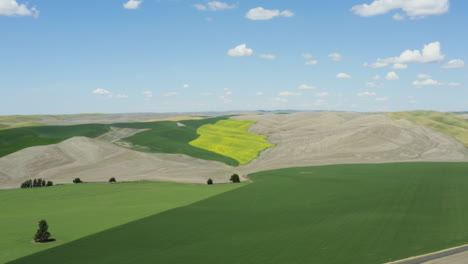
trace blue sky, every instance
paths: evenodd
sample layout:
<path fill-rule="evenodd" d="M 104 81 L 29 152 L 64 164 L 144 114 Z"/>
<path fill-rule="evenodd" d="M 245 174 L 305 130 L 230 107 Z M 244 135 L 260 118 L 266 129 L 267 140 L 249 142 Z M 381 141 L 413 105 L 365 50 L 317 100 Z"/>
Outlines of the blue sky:
<path fill-rule="evenodd" d="M 15 114 L 28 114 L 163 112 L 281 109 L 316 110 L 383 111 L 425 109 L 448 111 L 468 110 L 468 74 L 464 62 L 468 60 L 468 35 L 464 33 L 468 20 L 468 2 L 461 0 L 351 0 L 306 1 L 292 0 L 207 1 L 161 0 L 82 0 L 78 1 L 48 0 L 0 0 L 0 31 L 2 35 L 0 67 L 0 89 L 3 99 L 0 108 L 0 115 Z"/>

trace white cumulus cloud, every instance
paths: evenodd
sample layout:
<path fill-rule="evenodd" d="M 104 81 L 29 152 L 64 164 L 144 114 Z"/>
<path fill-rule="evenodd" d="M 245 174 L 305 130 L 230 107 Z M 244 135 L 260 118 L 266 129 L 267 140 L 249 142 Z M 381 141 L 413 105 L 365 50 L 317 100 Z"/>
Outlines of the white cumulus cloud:
<path fill-rule="evenodd" d="M 302 57 L 306 59 L 310 59 L 313 58 L 313 55 L 308 53 L 305 53 L 301 54 Z"/>
<path fill-rule="evenodd" d="M 152 91 L 144 91 L 142 94 L 147 98 L 152 98 L 154 95 Z"/>
<path fill-rule="evenodd" d="M 143 0 L 130 0 L 122 5 L 126 9 L 135 10 L 133 9 L 138 9 L 141 4 L 142 4 Z"/>
<path fill-rule="evenodd" d="M 306 61 L 304 64 L 304 65 L 309 66 L 313 66 L 318 64 L 318 61 L 316 60 L 308 60 L 310 61 Z"/>
<path fill-rule="evenodd" d="M 294 16 L 294 12 L 287 10 L 279 11 L 281 10 L 272 10 L 266 9 L 262 7 L 251 8 L 247 13 L 245 17 L 251 20 L 268 20 L 272 19 L 276 17 L 290 17 Z"/>
<path fill-rule="evenodd" d="M 423 18 L 429 16 L 436 15 L 440 15 L 448 12 L 450 4 L 448 0 L 375 0 L 368 4 L 362 4 L 354 6 L 351 9 L 354 13 L 360 16 L 367 17 L 385 14 L 393 10 L 400 9 L 405 12 L 406 15 L 413 19 L 419 18 Z"/>
<path fill-rule="evenodd" d="M 446 83 L 440 82 L 436 80 L 430 78 L 428 79 L 416 80 L 412 83 L 413 85 L 418 87 L 427 86 L 460 86 L 461 84 L 456 82 L 452 82 Z"/>
<path fill-rule="evenodd" d="M 351 75 L 344 73 L 338 73 L 336 76 L 336 78 L 341 79 L 351 79 L 352 77 Z"/>
<path fill-rule="evenodd" d="M 464 68 L 465 66 L 465 64 L 463 60 L 458 59 L 454 59 L 449 61 L 441 67 L 444 67 L 442 68 L 451 69 Z"/>
<path fill-rule="evenodd" d="M 223 2 L 215 1 L 210 1 L 212 2 L 208 2 L 206 5 L 202 4 L 195 4 L 194 6 L 197 10 L 206 11 L 220 11 L 229 9 L 233 9 L 237 7 L 237 5 L 233 4 L 231 5 L 227 3 Z"/>
<path fill-rule="evenodd" d="M 28 8 L 26 4 L 20 4 L 15 0 L 0 0 L 0 15 L 7 16 L 32 16 L 37 18 L 39 16 L 39 12 L 35 7 L 29 8 Z"/>
<path fill-rule="evenodd" d="M 301 84 L 298 88 L 300 90 L 315 90 L 316 88 L 316 87 L 305 84 Z"/>
<path fill-rule="evenodd" d="M 190 85 L 189 84 L 185 84 L 184 83 L 183 88 L 190 88 Z"/>
<path fill-rule="evenodd" d="M 252 56 L 253 54 L 253 50 L 249 48 L 248 49 L 246 44 L 241 44 L 232 49 L 228 50 L 227 54 L 230 56 L 235 57 L 245 57 Z"/>
<path fill-rule="evenodd" d="M 110 95 L 111 93 L 111 92 L 105 89 L 101 88 L 98 88 L 92 91 L 93 94 L 106 95 Z"/>
<path fill-rule="evenodd" d="M 438 62 L 444 59 L 446 57 L 441 52 L 441 47 L 440 42 L 433 42 L 423 46 L 423 50 L 407 50 L 403 52 L 397 57 L 384 58 L 384 59 L 379 58 L 376 62 L 372 63 L 364 63 L 364 66 L 372 68 L 381 68 L 389 66 L 391 64 L 421 63 L 421 64 Z"/>
<path fill-rule="evenodd" d="M 332 53 L 328 55 L 329 58 L 334 61 L 338 62 L 342 60 L 343 58 L 343 56 L 341 54 L 337 53 Z"/>
<path fill-rule="evenodd" d="M 400 79 L 398 75 L 394 72 L 390 72 L 386 75 L 385 79 L 388 80 L 398 80 Z"/>

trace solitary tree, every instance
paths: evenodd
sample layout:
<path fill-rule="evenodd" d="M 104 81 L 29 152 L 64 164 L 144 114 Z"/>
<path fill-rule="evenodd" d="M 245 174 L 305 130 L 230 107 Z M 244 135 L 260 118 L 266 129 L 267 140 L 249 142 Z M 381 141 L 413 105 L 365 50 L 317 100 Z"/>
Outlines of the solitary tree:
<path fill-rule="evenodd" d="M 80 178 L 75 178 L 73 181 L 73 183 L 78 184 L 78 183 L 82 183 L 82 182 Z"/>
<path fill-rule="evenodd" d="M 214 184 L 213 183 L 213 180 L 211 178 L 207 180 L 207 184 L 210 185 Z"/>
<path fill-rule="evenodd" d="M 109 183 L 115 183 L 116 181 L 117 180 L 113 177 L 109 179 Z"/>
<path fill-rule="evenodd" d="M 39 222 L 39 228 L 36 233 L 34 237 L 34 241 L 37 242 L 41 243 L 50 241 L 50 237 L 51 235 L 48 231 L 48 225 L 46 221 L 47 220 L 42 220 L 40 221 Z"/>
<path fill-rule="evenodd" d="M 239 175 L 235 174 L 233 174 L 230 179 L 230 181 L 234 183 L 238 183 L 240 182 L 240 178 Z"/>

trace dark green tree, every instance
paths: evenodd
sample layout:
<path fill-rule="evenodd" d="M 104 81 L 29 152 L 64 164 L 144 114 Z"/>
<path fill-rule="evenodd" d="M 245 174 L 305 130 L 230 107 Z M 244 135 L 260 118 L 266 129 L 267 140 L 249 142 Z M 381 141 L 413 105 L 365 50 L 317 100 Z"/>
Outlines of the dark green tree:
<path fill-rule="evenodd" d="M 109 183 L 116 183 L 116 179 L 113 177 L 109 179 Z"/>
<path fill-rule="evenodd" d="M 230 179 L 230 181 L 234 183 L 238 183 L 240 182 L 240 178 L 239 175 L 235 174 L 233 174 Z"/>
<path fill-rule="evenodd" d="M 37 187 L 38 183 L 37 184 L 37 179 L 34 179 L 33 182 L 32 187 Z"/>
<path fill-rule="evenodd" d="M 213 183 L 213 180 L 211 178 L 207 180 L 207 184 L 210 185 L 214 184 Z"/>
<path fill-rule="evenodd" d="M 47 220 L 43 220 L 39 221 L 39 228 L 36 233 L 34 237 L 34 241 L 37 242 L 41 243 L 50 241 L 51 234 L 48 231 L 48 225 L 46 221 Z"/>
<path fill-rule="evenodd" d="M 53 182 L 49 180 L 49 182 L 48 180 L 46 186 L 53 186 Z"/>
<path fill-rule="evenodd" d="M 73 183 L 78 184 L 78 183 L 82 183 L 82 182 L 80 178 L 75 178 L 73 181 Z"/>

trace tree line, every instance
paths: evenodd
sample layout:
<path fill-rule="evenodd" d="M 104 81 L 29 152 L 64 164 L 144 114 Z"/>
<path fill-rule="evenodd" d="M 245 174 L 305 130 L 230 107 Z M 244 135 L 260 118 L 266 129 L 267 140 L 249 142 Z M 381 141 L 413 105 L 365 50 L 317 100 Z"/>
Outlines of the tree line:
<path fill-rule="evenodd" d="M 53 182 L 49 180 L 49 181 L 44 180 L 44 179 L 39 178 L 37 179 L 29 179 L 22 183 L 20 187 L 23 188 L 31 188 L 40 187 L 53 186 Z"/>

